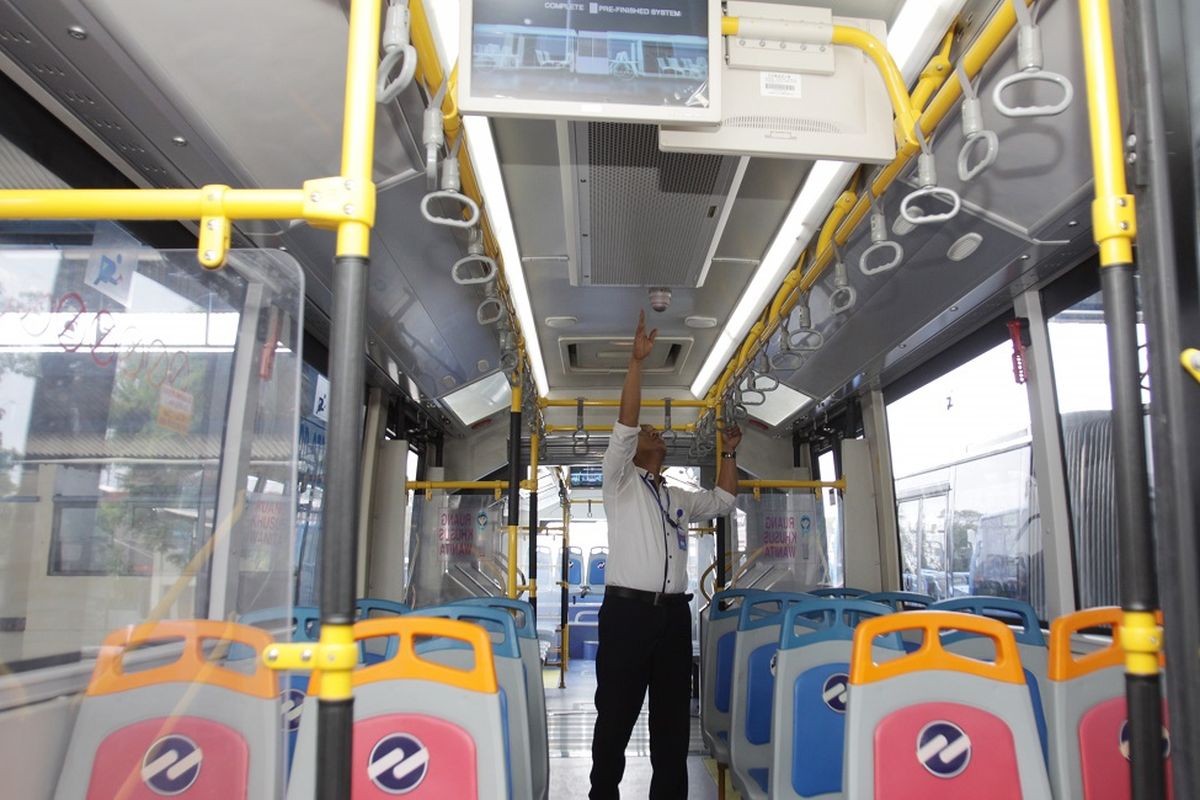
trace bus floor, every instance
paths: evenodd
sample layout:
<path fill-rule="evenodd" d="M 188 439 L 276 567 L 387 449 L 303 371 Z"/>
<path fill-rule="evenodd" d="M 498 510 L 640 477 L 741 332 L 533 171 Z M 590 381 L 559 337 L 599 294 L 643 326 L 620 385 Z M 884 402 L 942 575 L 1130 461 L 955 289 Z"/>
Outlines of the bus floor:
<path fill-rule="evenodd" d="M 559 669 L 544 670 L 546 693 L 550 763 L 550 797 L 554 800 L 575 800 L 587 797 L 591 764 L 591 745 L 596 716 L 594 697 L 596 682 L 594 661 L 571 661 L 566 680 L 566 688 L 559 689 Z M 635 798 L 648 796 L 652 772 L 649 755 L 648 713 L 645 704 L 626 749 L 626 768 L 620 789 L 623 797 Z M 693 701 L 688 763 L 689 775 L 689 800 L 715 800 L 717 792 L 716 784 L 706 764 L 705 752 L 699 726 L 699 702 Z"/>

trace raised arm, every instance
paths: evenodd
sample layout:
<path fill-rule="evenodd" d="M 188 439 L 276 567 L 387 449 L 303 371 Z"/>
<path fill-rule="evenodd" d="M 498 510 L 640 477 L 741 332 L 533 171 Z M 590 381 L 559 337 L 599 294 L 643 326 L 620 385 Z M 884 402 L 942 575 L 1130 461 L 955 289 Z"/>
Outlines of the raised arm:
<path fill-rule="evenodd" d="M 642 360 L 651 352 L 657 333 L 656 328 L 647 335 L 645 331 L 645 318 L 643 310 L 639 315 L 639 319 L 625 381 L 623 387 L 618 421 L 622 424 L 631 427 L 638 427 L 641 398 L 641 372 Z"/>

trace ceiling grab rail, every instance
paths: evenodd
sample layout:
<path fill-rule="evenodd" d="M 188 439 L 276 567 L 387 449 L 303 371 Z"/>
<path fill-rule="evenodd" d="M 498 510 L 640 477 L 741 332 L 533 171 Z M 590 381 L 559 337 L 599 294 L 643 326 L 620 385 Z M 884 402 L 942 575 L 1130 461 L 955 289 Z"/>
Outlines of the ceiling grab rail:
<path fill-rule="evenodd" d="M 1062 113 L 1070 106 L 1074 95 L 1073 84 L 1066 76 L 1043 69 L 1043 49 L 1041 33 L 1034 20 L 1034 10 L 1027 6 L 1025 0 L 1011 0 L 1019 27 L 1018 36 L 1018 71 L 997 83 L 992 94 L 993 104 L 1000 113 L 1010 118 L 1052 116 Z M 1039 81 L 1057 84 L 1063 91 L 1063 97 L 1057 104 L 1044 106 L 1010 106 L 1003 101 L 1002 94 L 1006 88 L 1022 83 Z"/>
<path fill-rule="evenodd" d="M 423 197 L 420 208 L 423 217 L 432 224 L 465 229 L 474 227 L 479 221 L 480 209 L 475 200 L 461 192 L 460 165 L 458 155 L 464 137 L 457 136 L 448 156 L 442 164 L 442 175 L 440 183 L 440 190 L 430 192 Z M 432 213 L 429 203 L 436 199 L 445 199 L 460 204 L 468 214 L 467 218 L 448 216 L 439 216 Z M 441 113 L 436 114 L 439 128 L 441 124 Z"/>
<path fill-rule="evenodd" d="M 584 425 L 584 398 L 580 397 L 577 400 L 577 413 L 576 428 L 572 435 L 572 451 L 573 455 L 586 455 L 589 450 L 589 434 Z"/>
<path fill-rule="evenodd" d="M 511 330 L 503 330 L 499 336 L 500 353 L 499 360 L 499 369 L 506 374 L 511 374 L 518 366 L 520 362 L 520 355 L 517 334 Z"/>
<path fill-rule="evenodd" d="M 830 244 L 834 252 L 835 264 L 835 269 L 833 281 L 833 288 L 829 296 L 829 301 L 831 309 L 834 314 L 839 314 L 847 312 L 855 306 L 857 298 L 857 291 L 849 284 L 847 269 L 840 250 L 835 239 L 831 237 Z"/>
<path fill-rule="evenodd" d="M 868 182 L 867 193 L 871 206 L 870 229 L 870 237 L 872 244 L 860 255 L 859 268 L 862 274 L 869 277 L 890 271 L 902 263 L 904 256 L 904 250 L 901 244 L 888 238 L 888 228 L 886 216 L 878 197 L 871 190 Z M 890 260 L 880 263 L 873 267 L 867 265 L 873 253 L 891 250 L 893 254 Z"/>
<path fill-rule="evenodd" d="M 999 148 L 998 138 L 995 132 L 985 128 L 983 124 L 982 105 L 975 88 L 967 74 L 961 58 L 955 68 L 964 96 L 961 115 L 961 122 L 964 141 L 957 158 L 957 170 L 960 181 L 969 182 L 989 168 L 997 159 Z M 972 154 L 976 152 L 980 143 L 985 145 L 983 157 L 972 167 L 969 162 Z"/>
<path fill-rule="evenodd" d="M 492 281 L 484 285 L 486 298 L 478 305 L 476 314 L 477 322 L 484 327 L 501 321 L 505 317 L 506 309 L 500 297 L 496 282 Z"/>
<path fill-rule="evenodd" d="M 410 41 L 411 18 L 408 0 L 401 0 L 388 5 L 382 37 L 382 45 L 385 54 L 378 69 L 376 89 L 376 101 L 380 104 L 390 103 L 394 99 L 411 84 L 416 72 L 418 57 L 417 51 Z M 401 70 L 395 79 L 388 81 L 389 75 L 398 63 Z"/>
<path fill-rule="evenodd" d="M 814 352 L 824 346 L 824 337 L 822 333 L 813 327 L 809 302 L 810 293 L 806 291 L 799 294 L 796 302 L 797 322 L 798 328 L 791 335 L 789 341 L 790 347 L 799 352 Z"/>
<path fill-rule="evenodd" d="M 961 206 L 961 198 L 954 189 L 938 186 L 935 158 L 928 140 L 918 125 L 914 130 L 914 136 L 918 139 L 921 150 L 918 160 L 918 182 L 921 187 L 911 192 L 902 200 L 900 208 L 901 214 L 908 222 L 917 225 L 949 221 L 957 215 Z M 913 213 L 909 205 L 925 195 L 951 204 L 951 211 L 939 214 Z"/>
<path fill-rule="evenodd" d="M 664 428 L 661 434 L 663 440 L 668 446 L 675 443 L 679 433 L 672 427 L 671 397 L 668 397 L 664 399 Z"/>
<path fill-rule="evenodd" d="M 495 259 L 487 255 L 484 248 L 482 232 L 475 228 L 471 228 L 467 255 L 457 260 L 452 266 L 451 277 L 457 285 L 477 285 L 490 283 L 495 280 L 499 272 L 499 268 Z M 463 268 L 473 264 L 482 265 L 483 275 L 472 275 L 463 272 Z"/>
<path fill-rule="evenodd" d="M 804 362 L 804 356 L 800 351 L 792 347 L 791 342 L 790 324 L 791 314 L 784 314 L 780 321 L 780 342 L 779 349 L 770 356 L 770 364 L 773 369 L 779 371 L 794 371 L 800 368 Z"/>

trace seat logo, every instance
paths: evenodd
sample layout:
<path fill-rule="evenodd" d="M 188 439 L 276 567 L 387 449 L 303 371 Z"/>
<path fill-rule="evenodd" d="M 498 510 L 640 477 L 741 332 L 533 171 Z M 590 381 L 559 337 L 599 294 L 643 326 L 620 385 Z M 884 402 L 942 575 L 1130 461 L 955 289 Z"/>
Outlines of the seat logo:
<path fill-rule="evenodd" d="M 399 733 L 386 736 L 377 742 L 369 756 L 368 777 L 379 789 L 390 794 L 405 794 L 417 788 L 428 774 L 430 755 L 424 744 L 410 734 Z"/>
<path fill-rule="evenodd" d="M 1130 742 L 1129 723 L 1127 718 L 1122 723 L 1119 733 L 1119 749 L 1121 754 L 1127 761 L 1130 760 Z M 1162 728 L 1162 758 L 1165 759 L 1169 757 L 1171 748 L 1169 732 L 1165 725 Z"/>
<path fill-rule="evenodd" d="M 844 714 L 847 706 L 848 684 L 848 675 L 844 673 L 835 673 L 827 678 L 822 689 L 822 702 L 837 714 Z"/>
<path fill-rule="evenodd" d="M 156 740 L 147 751 L 142 761 L 141 772 L 142 781 L 157 795 L 172 796 L 184 793 L 194 784 L 198 777 L 202 765 L 203 755 L 202 751 L 194 741 L 181 735 L 169 735 Z"/>
<path fill-rule="evenodd" d="M 281 694 L 281 711 L 285 729 L 289 732 L 294 732 L 299 728 L 302 709 L 306 696 L 304 692 L 295 688 L 289 688 Z"/>
<path fill-rule="evenodd" d="M 916 755 L 919 762 L 933 775 L 940 778 L 953 778 L 961 774 L 969 764 L 971 756 L 971 740 L 959 726 L 947 721 L 935 721 L 924 726 L 918 734 Z"/>

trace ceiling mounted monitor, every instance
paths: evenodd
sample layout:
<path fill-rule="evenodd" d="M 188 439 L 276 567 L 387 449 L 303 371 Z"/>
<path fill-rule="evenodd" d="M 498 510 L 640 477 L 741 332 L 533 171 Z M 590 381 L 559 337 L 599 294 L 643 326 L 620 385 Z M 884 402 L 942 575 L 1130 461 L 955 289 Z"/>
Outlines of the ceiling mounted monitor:
<path fill-rule="evenodd" d="M 585 0 L 462 0 L 458 103 L 463 112 L 489 115 L 638 121 L 653 123 L 717 123 L 720 119 L 721 5 L 719 0 L 611 0 L 602 3 Z"/>
<path fill-rule="evenodd" d="M 728 64 L 724 64 L 722 118 L 717 128 L 664 124 L 658 141 L 662 150 L 754 156 L 841 160 L 883 164 L 894 160 L 895 146 L 892 107 L 880 72 L 861 50 L 841 45 L 799 45 L 780 42 L 746 41 L 727 36 Z M 835 17 L 826 9 L 732 0 L 727 4 L 730 16 L 852 26 L 864 29 L 882 42 L 886 40 L 886 24 L 881 20 Z"/>

